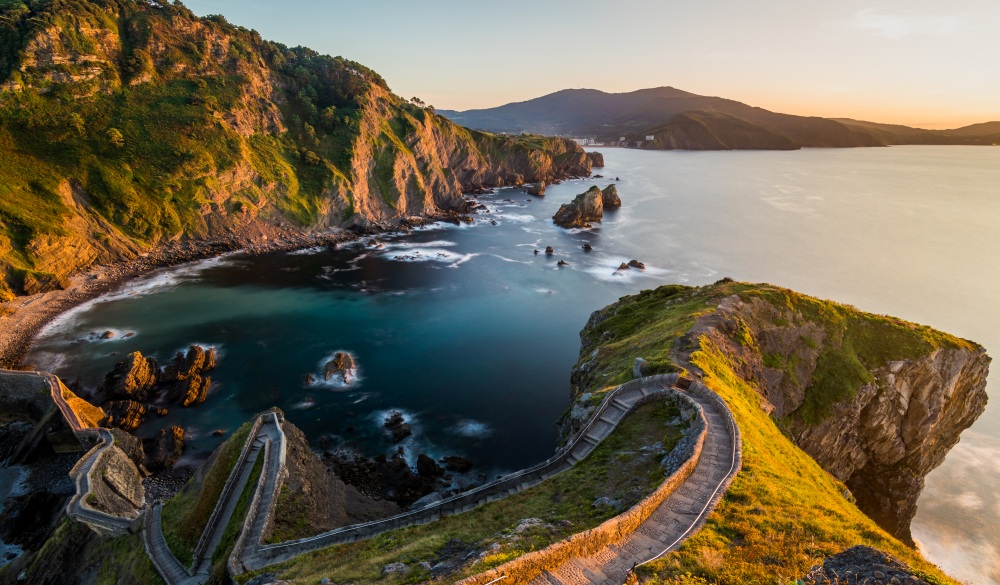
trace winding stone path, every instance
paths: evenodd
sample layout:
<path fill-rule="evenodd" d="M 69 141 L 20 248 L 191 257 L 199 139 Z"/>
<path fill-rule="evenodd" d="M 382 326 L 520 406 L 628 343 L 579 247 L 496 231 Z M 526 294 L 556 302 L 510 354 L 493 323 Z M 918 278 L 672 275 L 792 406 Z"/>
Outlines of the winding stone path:
<path fill-rule="evenodd" d="M 281 420 L 276 413 L 272 412 L 256 417 L 244 447 L 231 472 L 195 549 L 191 567 L 185 568 L 170 550 L 162 531 L 162 508 L 158 503 L 146 513 L 147 520 L 143 529 L 143 539 L 147 552 L 157 571 L 168 585 L 200 585 L 208 581 L 211 571 L 212 557 L 222 538 L 259 455 L 263 450 L 265 462 L 258 485 L 258 492 L 267 485 L 272 494 L 278 489 L 284 462 L 286 448 L 284 434 L 280 427 Z M 261 520 L 255 509 L 251 509 L 244 523 L 243 533 L 248 522 Z"/>
<path fill-rule="evenodd" d="M 739 431 L 727 407 L 713 392 L 699 384 L 693 384 L 686 393 L 702 408 L 707 424 L 704 444 L 694 471 L 637 529 L 591 555 L 571 558 L 557 567 L 550 568 L 529 582 L 530 585 L 622 585 L 632 568 L 652 561 L 673 550 L 704 523 L 709 513 L 713 510 L 740 468 L 741 452 Z M 501 579 L 496 583 L 505 583 L 506 579 Z"/>

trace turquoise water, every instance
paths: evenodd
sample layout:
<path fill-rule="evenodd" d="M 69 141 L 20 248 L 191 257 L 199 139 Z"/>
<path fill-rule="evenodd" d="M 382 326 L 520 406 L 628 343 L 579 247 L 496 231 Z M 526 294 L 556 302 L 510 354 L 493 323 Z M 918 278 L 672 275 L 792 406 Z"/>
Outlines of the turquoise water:
<path fill-rule="evenodd" d="M 540 199 L 509 189 L 480 199 L 492 209 L 472 226 L 436 228 L 385 241 L 385 249 L 354 247 L 255 257 L 236 255 L 149 277 L 107 300 L 81 308 L 53 325 L 35 347 L 30 359 L 90 388 L 128 351 L 139 350 L 163 359 L 193 342 L 220 348 L 215 389 L 204 406 L 173 410 L 166 419 L 152 419 L 144 434 L 163 424 L 182 424 L 194 439 L 186 457 L 194 462 L 221 441 L 208 435 L 215 428 L 231 430 L 253 413 L 276 404 L 318 444 L 320 437 L 376 453 L 393 449 L 379 425 L 387 410 L 400 409 L 413 421 L 416 433 L 403 444 L 408 456 L 459 454 L 473 458 L 479 470 L 497 474 L 545 459 L 555 446 L 556 423 L 568 403 L 569 373 L 579 350 L 578 334 L 590 313 L 623 295 L 670 282 L 705 284 L 726 276 L 749 281 L 767 281 L 878 312 L 925 323 L 984 344 L 995 355 L 1000 347 L 1000 313 L 992 303 L 1000 286 L 1000 147 L 898 147 L 784 152 L 652 152 L 606 149 L 606 179 L 563 182 Z M 912 530 L 929 557 L 956 576 L 978 583 L 1000 583 L 1000 446 L 1000 409 L 995 402 L 930 479 Z M 604 186 L 617 175 L 624 205 L 591 231 L 564 231 L 548 220 L 559 206 L 594 183 Z M 338 349 L 353 352 L 360 366 L 360 380 L 352 387 L 305 385 L 305 379 Z M 646 273 L 614 276 L 615 267 L 634 257 L 648 264 Z M 90 334 L 119 330 L 113 341 L 98 341 Z M 557 249 L 554 257 L 533 254 L 548 244 Z"/>

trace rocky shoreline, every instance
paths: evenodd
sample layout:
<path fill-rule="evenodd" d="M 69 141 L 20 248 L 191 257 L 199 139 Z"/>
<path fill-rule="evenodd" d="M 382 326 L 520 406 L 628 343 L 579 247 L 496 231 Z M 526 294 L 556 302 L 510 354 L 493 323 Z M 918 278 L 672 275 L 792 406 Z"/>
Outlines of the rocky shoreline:
<path fill-rule="evenodd" d="M 291 228 L 256 222 L 221 238 L 172 242 L 156 247 L 135 258 L 114 264 L 94 266 L 70 277 L 67 288 L 22 297 L 0 304 L 0 368 L 21 369 L 31 366 L 22 362 L 36 334 L 56 317 L 75 307 L 124 287 L 128 282 L 155 271 L 237 252 L 255 255 L 277 252 L 287 252 L 321 246 L 335 246 L 371 235 L 407 232 L 412 228 L 438 222 L 459 223 L 465 215 L 448 211 L 426 216 L 405 218 L 393 223 L 369 223 L 348 229 L 333 228 L 322 232 L 302 232 Z M 469 200 L 469 211 L 473 213 L 474 201 Z"/>

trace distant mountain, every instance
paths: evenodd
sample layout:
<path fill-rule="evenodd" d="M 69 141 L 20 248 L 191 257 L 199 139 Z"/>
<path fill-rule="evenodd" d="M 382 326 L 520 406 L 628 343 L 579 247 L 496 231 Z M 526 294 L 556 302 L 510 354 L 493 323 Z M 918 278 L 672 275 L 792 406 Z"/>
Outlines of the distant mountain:
<path fill-rule="evenodd" d="M 464 111 L 438 111 L 460 125 L 491 132 L 527 132 L 579 137 L 592 137 L 601 142 L 617 142 L 623 138 L 633 146 L 657 149 L 725 150 L 730 149 L 795 149 L 803 147 L 841 147 L 882 146 L 894 144 L 992 144 L 1000 142 L 1000 122 L 990 122 L 953 130 L 937 131 L 853 120 L 797 116 L 773 112 L 726 98 L 703 96 L 670 87 L 660 87 L 624 93 L 609 93 L 592 89 L 575 89 L 565 90 L 527 101 L 508 104 L 495 108 Z"/>

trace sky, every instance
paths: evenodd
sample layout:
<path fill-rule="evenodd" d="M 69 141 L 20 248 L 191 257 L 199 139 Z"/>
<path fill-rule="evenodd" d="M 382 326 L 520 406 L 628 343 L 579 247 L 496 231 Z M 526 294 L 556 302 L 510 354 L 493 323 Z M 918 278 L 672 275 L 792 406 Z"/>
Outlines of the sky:
<path fill-rule="evenodd" d="M 537 97 L 566 88 L 593 88 L 615 93 L 669 85 L 698 94 L 722 96 L 783 113 L 851 118 L 932 128 L 951 128 L 1000 118 L 1000 3 L 995 0 L 888 0 L 880 3 L 869 0 L 708 0 L 680 2 L 673 0 L 505 0 L 491 3 L 481 0 L 186 0 L 185 4 L 199 15 L 222 14 L 232 23 L 258 30 L 265 38 L 355 60 L 380 73 L 399 96 L 420 98 L 440 109 L 486 108 Z"/>

